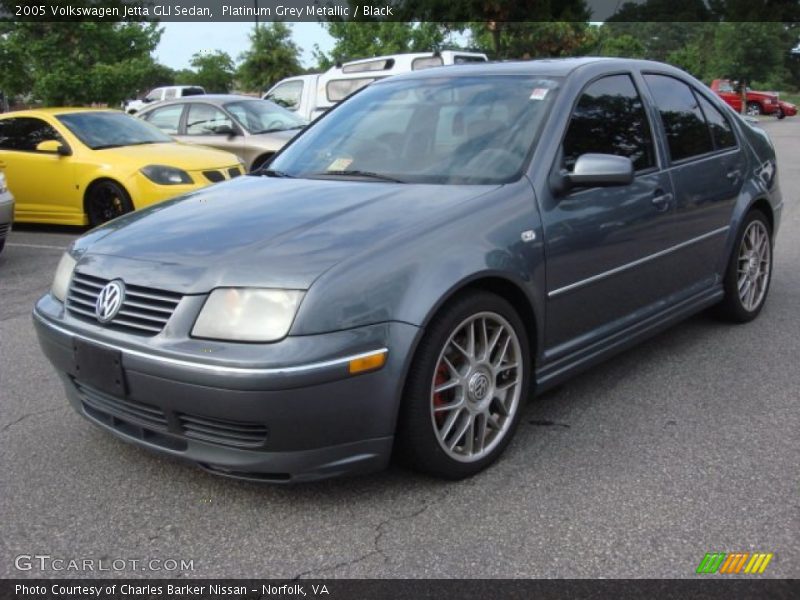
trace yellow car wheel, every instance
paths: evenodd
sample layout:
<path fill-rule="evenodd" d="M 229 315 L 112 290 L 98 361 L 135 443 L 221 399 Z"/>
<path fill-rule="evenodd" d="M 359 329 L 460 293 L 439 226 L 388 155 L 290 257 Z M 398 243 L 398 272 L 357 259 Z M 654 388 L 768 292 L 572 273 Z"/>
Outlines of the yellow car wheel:
<path fill-rule="evenodd" d="M 105 180 L 93 183 L 87 193 L 85 207 L 91 226 L 94 227 L 129 212 L 133 211 L 134 207 L 128 194 L 122 186 L 110 180 Z"/>

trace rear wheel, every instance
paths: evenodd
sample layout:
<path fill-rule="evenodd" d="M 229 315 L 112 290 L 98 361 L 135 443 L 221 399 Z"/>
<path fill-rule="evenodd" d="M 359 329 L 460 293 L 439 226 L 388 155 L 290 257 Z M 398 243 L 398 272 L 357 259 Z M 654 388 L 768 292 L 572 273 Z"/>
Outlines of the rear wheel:
<path fill-rule="evenodd" d="M 769 223 L 765 215 L 759 210 L 752 210 L 746 217 L 739 231 L 724 279 L 725 296 L 718 308 L 721 315 L 735 322 L 747 322 L 753 320 L 760 312 L 765 302 L 770 285 L 772 270 L 772 235 Z"/>
<path fill-rule="evenodd" d="M 509 303 L 496 295 L 485 292 L 471 292 L 451 304 L 433 319 L 417 351 L 408 376 L 398 428 L 398 452 L 415 469 L 449 479 L 460 479 L 479 472 L 497 459 L 511 440 L 519 421 L 528 386 L 530 358 L 529 345 L 522 321 Z"/>
<path fill-rule="evenodd" d="M 92 185 L 87 195 L 86 202 L 86 210 L 91 226 L 95 227 L 124 214 L 133 211 L 133 205 L 129 196 L 122 186 L 112 181 L 101 181 Z"/>

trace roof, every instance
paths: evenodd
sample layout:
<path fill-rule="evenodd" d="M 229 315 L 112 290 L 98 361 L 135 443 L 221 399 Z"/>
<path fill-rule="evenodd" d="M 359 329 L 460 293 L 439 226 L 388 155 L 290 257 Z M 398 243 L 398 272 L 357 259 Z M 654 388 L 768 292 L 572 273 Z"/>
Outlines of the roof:
<path fill-rule="evenodd" d="M 440 77 L 444 73 L 457 76 L 464 75 L 480 76 L 485 75 L 526 75 L 564 77 L 581 67 L 593 64 L 606 63 L 611 67 L 615 66 L 625 68 L 648 65 L 652 67 L 665 65 L 656 62 L 630 59 L 603 57 L 580 57 L 576 58 L 560 58 L 520 61 L 473 63 L 429 68 L 395 76 L 404 78 L 427 77 Z"/>
<path fill-rule="evenodd" d="M 156 106 L 161 107 L 178 103 L 186 103 L 201 102 L 221 106 L 230 102 L 245 101 L 261 101 L 261 98 L 254 96 L 248 96 L 232 94 L 203 94 L 199 95 L 186 96 L 162 101 L 149 105 L 154 107 Z"/>
<path fill-rule="evenodd" d="M 110 112 L 123 114 L 119 110 L 111 108 L 98 108 L 76 107 L 44 107 L 42 108 L 36 108 L 11 111 L 3 114 L 3 116 L 22 116 L 45 115 L 56 116 L 80 112 Z"/>

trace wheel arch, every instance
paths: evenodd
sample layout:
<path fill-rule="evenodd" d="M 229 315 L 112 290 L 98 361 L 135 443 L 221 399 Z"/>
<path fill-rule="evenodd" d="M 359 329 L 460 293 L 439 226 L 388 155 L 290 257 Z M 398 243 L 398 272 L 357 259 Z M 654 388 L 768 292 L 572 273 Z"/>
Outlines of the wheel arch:
<path fill-rule="evenodd" d="M 102 183 L 109 182 L 119 186 L 127 195 L 127 196 L 135 210 L 135 205 L 132 197 L 127 187 L 117 179 L 104 175 L 92 179 L 85 187 L 82 202 L 84 214 L 87 218 L 89 214 L 88 209 L 88 201 L 90 195 L 96 186 Z"/>

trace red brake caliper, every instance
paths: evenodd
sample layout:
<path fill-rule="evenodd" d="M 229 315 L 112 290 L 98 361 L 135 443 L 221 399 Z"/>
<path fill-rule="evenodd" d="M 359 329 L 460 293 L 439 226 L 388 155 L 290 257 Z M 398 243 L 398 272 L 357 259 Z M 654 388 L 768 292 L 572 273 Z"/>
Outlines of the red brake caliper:
<path fill-rule="evenodd" d="M 443 362 L 438 365 L 434 380 L 434 387 L 438 387 L 440 385 L 449 381 L 450 376 L 446 365 Z M 445 392 L 438 392 L 433 394 L 433 402 L 434 408 L 444 405 L 448 402 L 443 396 Z M 444 423 L 445 415 L 444 411 L 439 413 L 435 413 L 435 418 L 437 425 L 441 426 Z"/>

